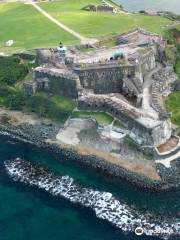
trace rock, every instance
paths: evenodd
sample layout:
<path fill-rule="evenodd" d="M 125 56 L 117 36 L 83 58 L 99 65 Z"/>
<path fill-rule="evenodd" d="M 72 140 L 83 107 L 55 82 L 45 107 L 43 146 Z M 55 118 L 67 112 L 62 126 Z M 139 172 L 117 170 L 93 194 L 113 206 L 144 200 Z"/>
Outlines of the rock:
<path fill-rule="evenodd" d="M 13 40 L 9 40 L 5 42 L 5 47 L 9 47 L 13 45 L 14 41 Z"/>

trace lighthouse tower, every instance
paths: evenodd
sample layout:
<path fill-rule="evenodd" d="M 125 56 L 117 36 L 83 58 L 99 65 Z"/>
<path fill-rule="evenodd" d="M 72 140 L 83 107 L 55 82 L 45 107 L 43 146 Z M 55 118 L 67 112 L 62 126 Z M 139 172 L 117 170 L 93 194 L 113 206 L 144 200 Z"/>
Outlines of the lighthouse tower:
<path fill-rule="evenodd" d="M 62 43 L 61 41 L 57 49 L 59 54 L 59 57 L 63 58 L 67 55 L 66 54 L 67 49 Z"/>

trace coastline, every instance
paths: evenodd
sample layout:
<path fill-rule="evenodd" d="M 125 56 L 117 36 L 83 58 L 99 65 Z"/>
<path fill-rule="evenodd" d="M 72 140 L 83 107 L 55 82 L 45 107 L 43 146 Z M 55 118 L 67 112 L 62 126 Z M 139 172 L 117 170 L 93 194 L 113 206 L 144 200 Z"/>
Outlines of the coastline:
<path fill-rule="evenodd" d="M 56 131 L 53 132 L 53 130 L 45 131 L 45 134 L 39 131 L 35 124 L 33 129 L 32 125 L 28 124 L 18 125 L 13 126 L 7 122 L 3 124 L 1 121 L 0 126 L 0 134 L 4 135 L 8 135 L 11 137 L 15 138 L 20 141 L 24 141 L 35 146 L 58 156 L 63 155 L 65 159 L 69 158 L 73 162 L 78 163 L 89 168 L 91 168 L 98 172 L 107 176 L 107 177 L 119 180 L 124 180 L 140 188 L 146 189 L 152 191 L 168 191 L 179 188 L 180 184 L 178 180 L 173 182 L 171 180 L 167 182 L 167 172 L 164 173 L 164 179 L 161 175 L 161 180 L 153 180 L 149 178 L 144 175 L 131 172 L 126 169 L 122 167 L 105 160 L 101 157 L 94 154 L 85 154 L 77 149 L 70 146 L 60 145 L 55 142 L 55 138 L 53 139 L 52 137 Z M 161 171 L 163 174 L 164 168 L 160 163 L 157 171 Z M 48 125 L 46 125 L 55 130 L 55 127 L 51 126 L 52 123 Z M 52 142 L 48 140 L 51 135 Z"/>

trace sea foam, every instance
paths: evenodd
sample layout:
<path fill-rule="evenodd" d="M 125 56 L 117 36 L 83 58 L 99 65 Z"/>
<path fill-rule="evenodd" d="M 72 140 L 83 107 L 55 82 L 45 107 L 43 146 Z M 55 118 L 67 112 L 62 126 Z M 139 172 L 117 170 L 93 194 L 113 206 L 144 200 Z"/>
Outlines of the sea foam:
<path fill-rule="evenodd" d="M 71 177 L 67 176 L 57 176 L 52 172 L 40 166 L 24 160 L 17 158 L 18 159 L 5 161 L 5 167 L 8 174 L 14 181 L 19 181 L 32 186 L 36 186 L 41 189 L 43 189 L 55 196 L 63 197 L 74 203 L 79 204 L 86 207 L 90 207 L 93 211 L 94 210 L 97 217 L 108 221 L 115 226 L 126 232 L 134 232 L 137 227 L 139 227 L 143 229 L 144 234 L 152 236 L 158 236 L 163 239 L 168 239 L 171 237 L 180 236 L 180 221 L 176 219 L 170 221 L 162 217 L 157 217 L 152 214 L 147 212 L 143 214 L 117 199 L 110 193 L 106 192 L 102 192 L 88 188 L 83 187 L 76 183 L 74 181 Z"/>

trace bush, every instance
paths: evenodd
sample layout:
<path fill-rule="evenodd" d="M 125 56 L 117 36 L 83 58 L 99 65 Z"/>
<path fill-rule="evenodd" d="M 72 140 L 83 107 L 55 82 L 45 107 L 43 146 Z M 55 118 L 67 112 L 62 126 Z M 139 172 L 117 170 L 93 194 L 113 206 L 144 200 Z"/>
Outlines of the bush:
<path fill-rule="evenodd" d="M 27 98 L 26 101 L 24 108 L 25 110 L 29 112 L 33 112 L 37 114 L 41 117 L 45 117 L 48 118 L 62 122 L 65 122 L 68 117 L 70 113 L 67 109 L 67 111 L 65 110 L 61 107 L 56 104 L 52 99 L 53 98 L 49 98 L 49 96 L 45 94 L 38 94 Z"/>
<path fill-rule="evenodd" d="M 3 97 L 7 97 L 15 92 L 14 91 L 13 89 L 12 89 L 8 86 L 6 84 L 2 83 L 1 85 L 0 83 L 0 96 Z"/>
<path fill-rule="evenodd" d="M 54 98 L 49 96 L 47 93 L 38 93 L 32 96 L 28 96 L 22 91 L 16 89 L 7 85 L 3 84 L 4 85 L 0 85 L 0 102 L 1 106 L 4 106 L 12 110 L 19 110 L 27 112 L 33 112 L 37 114 L 41 117 L 44 117 L 64 123 L 71 113 L 74 107 L 74 102 L 70 99 L 66 99 L 62 100 L 62 104 L 59 103 L 59 98 L 61 97 L 57 96 L 58 101 L 54 101 Z M 67 106 L 66 108 L 63 106 Z"/>
<path fill-rule="evenodd" d="M 177 44 L 177 60 L 175 66 L 175 71 L 179 78 L 180 80 L 180 44 Z"/>
<path fill-rule="evenodd" d="M 140 150 L 140 145 L 137 144 L 133 139 L 128 136 L 125 137 L 125 142 L 131 149 L 136 150 Z"/>
<path fill-rule="evenodd" d="M 5 101 L 5 105 L 11 109 L 14 110 L 22 110 L 25 105 L 26 101 L 26 97 L 24 93 L 19 91 L 14 92 L 13 94 L 11 94 L 8 96 L 7 97 Z"/>
<path fill-rule="evenodd" d="M 28 69 L 26 65 L 22 63 L 21 64 L 21 59 L 18 57 L 11 56 L 9 57 L 0 57 L 0 82 L 2 82 L 8 85 L 12 85 L 23 79 L 24 79 L 28 72 Z"/>
<path fill-rule="evenodd" d="M 148 13 L 144 10 L 140 10 L 139 13 L 142 14 L 146 14 Z"/>
<path fill-rule="evenodd" d="M 21 58 L 17 56 L 11 56 L 9 57 L 0 57 L 0 105 L 8 108 L 14 110 L 19 110 L 29 112 L 33 112 L 37 114 L 41 117 L 45 117 L 62 122 L 65 122 L 68 117 L 71 113 L 74 108 L 75 103 L 70 99 L 58 96 L 50 96 L 46 93 L 38 93 L 32 96 L 27 96 L 22 90 L 22 89 L 17 87 L 16 83 L 20 81 L 24 80 L 28 73 L 28 68 L 32 67 L 31 63 L 27 62 L 26 66 L 22 61 Z"/>

